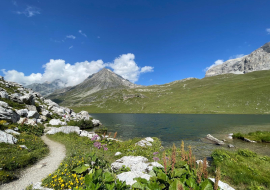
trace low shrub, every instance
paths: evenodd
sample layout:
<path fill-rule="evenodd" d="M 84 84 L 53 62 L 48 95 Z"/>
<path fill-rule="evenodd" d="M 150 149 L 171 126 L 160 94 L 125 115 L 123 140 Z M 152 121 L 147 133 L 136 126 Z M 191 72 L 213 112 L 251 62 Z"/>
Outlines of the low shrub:
<path fill-rule="evenodd" d="M 28 134 L 32 134 L 38 136 L 42 136 L 44 132 L 45 127 L 42 125 L 38 124 L 37 126 L 27 125 L 20 125 L 18 126 L 19 132 L 24 132 Z"/>
<path fill-rule="evenodd" d="M 79 129 L 90 129 L 94 127 L 92 122 L 90 119 L 88 120 L 81 119 L 83 120 L 76 121 L 72 120 L 67 123 L 68 125 L 73 126 L 77 126 L 81 128 Z"/>

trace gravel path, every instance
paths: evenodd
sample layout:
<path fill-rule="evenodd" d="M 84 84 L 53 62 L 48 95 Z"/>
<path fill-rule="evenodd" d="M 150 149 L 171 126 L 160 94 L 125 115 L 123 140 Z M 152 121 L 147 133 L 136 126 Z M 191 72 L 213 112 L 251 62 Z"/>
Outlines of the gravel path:
<path fill-rule="evenodd" d="M 65 146 L 59 143 L 53 141 L 49 139 L 45 136 L 41 136 L 42 140 L 47 144 L 50 150 L 50 154 L 46 157 L 31 167 L 27 169 L 21 173 L 21 177 L 17 180 L 7 184 L 0 186 L 0 190 L 20 190 L 24 189 L 29 185 L 33 183 L 34 184 L 37 182 L 41 182 L 41 180 L 47 176 L 51 173 L 52 173 L 57 169 L 64 158 L 65 158 L 66 152 Z"/>

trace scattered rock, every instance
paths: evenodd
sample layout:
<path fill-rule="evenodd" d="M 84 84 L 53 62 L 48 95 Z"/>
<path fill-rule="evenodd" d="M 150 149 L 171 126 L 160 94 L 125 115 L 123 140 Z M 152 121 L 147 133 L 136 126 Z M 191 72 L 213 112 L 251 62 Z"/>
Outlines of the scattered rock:
<path fill-rule="evenodd" d="M 8 104 L 6 102 L 0 101 L 0 106 L 7 108 L 8 106 Z"/>
<path fill-rule="evenodd" d="M 63 132 L 63 133 L 67 134 L 75 132 L 78 134 L 82 133 L 81 132 L 80 128 L 76 126 L 65 126 L 57 128 L 55 127 L 51 127 L 49 131 L 48 130 L 47 134 L 54 134 L 59 132 Z"/>
<path fill-rule="evenodd" d="M 256 141 L 253 141 L 249 139 L 245 138 L 244 137 L 244 141 L 252 143 L 256 143 Z"/>
<path fill-rule="evenodd" d="M 116 151 L 115 156 L 118 156 L 122 154 L 121 152 L 117 152 Z"/>
<path fill-rule="evenodd" d="M 203 164 L 203 160 L 197 160 L 196 163 L 198 166 L 200 163 Z M 207 160 L 206 163 L 207 167 L 209 167 L 209 164 Z"/>
<path fill-rule="evenodd" d="M 4 142 L 3 143 L 15 144 L 18 140 L 14 137 L 12 136 L 14 135 L 12 135 L 0 130 L 0 143 Z"/>
<path fill-rule="evenodd" d="M 47 117 L 43 115 L 40 116 L 41 121 L 47 121 Z"/>
<path fill-rule="evenodd" d="M 143 139 L 135 144 L 136 145 L 143 147 L 150 146 L 152 146 L 151 142 L 155 141 L 150 137 L 145 137 L 147 138 Z"/>
<path fill-rule="evenodd" d="M 20 135 L 20 133 L 15 131 L 11 129 L 6 129 L 5 132 L 9 134 L 18 135 Z"/>
<path fill-rule="evenodd" d="M 230 133 L 228 136 L 228 139 L 233 139 L 233 136 L 232 138 L 233 134 L 234 133 Z"/>
<path fill-rule="evenodd" d="M 0 119 L 3 120 L 11 121 L 12 123 L 16 123 L 20 118 L 20 117 L 16 112 L 11 109 L 5 108 L 1 106 L 0 107 Z"/>
<path fill-rule="evenodd" d="M 21 110 L 16 110 L 17 113 L 22 117 L 27 117 L 28 115 L 28 110 L 26 109 L 19 109 Z"/>
<path fill-rule="evenodd" d="M 36 111 L 29 111 L 27 117 L 29 118 L 33 118 L 38 119 L 39 117 L 39 113 Z"/>
<path fill-rule="evenodd" d="M 234 188 L 227 184 L 219 180 L 218 185 L 220 188 L 220 189 L 225 190 L 236 190 Z M 215 183 L 215 179 L 213 178 L 209 178 L 211 181 Z"/>
<path fill-rule="evenodd" d="M 213 135 L 208 134 L 206 137 L 207 139 L 212 141 L 219 145 L 224 145 L 225 143 L 224 142 L 219 140 L 212 136 Z"/>
<path fill-rule="evenodd" d="M 19 145 L 20 148 L 25 149 L 29 149 L 25 146 L 27 145 Z"/>
<path fill-rule="evenodd" d="M 67 125 L 67 123 L 65 122 L 60 121 L 62 120 L 56 119 L 51 119 L 49 123 L 51 125 Z"/>
<path fill-rule="evenodd" d="M 53 116 L 52 115 L 51 112 L 50 112 L 47 110 L 42 110 L 41 114 L 44 116 L 49 117 Z"/>
<path fill-rule="evenodd" d="M 42 163 L 38 165 L 37 164 L 36 168 L 40 168 L 39 169 L 46 166 L 48 164 L 46 163 Z"/>
<path fill-rule="evenodd" d="M 231 148 L 235 148 L 235 146 L 231 144 L 228 144 L 228 147 Z"/>
<path fill-rule="evenodd" d="M 37 113 L 37 109 L 36 106 L 32 105 L 26 105 L 27 110 L 32 111 L 36 111 Z"/>

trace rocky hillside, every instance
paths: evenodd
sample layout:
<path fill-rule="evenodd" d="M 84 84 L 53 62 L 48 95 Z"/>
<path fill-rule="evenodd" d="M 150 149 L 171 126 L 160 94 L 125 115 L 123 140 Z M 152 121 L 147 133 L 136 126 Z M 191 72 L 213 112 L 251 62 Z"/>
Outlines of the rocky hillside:
<path fill-rule="evenodd" d="M 43 96 L 47 96 L 55 91 L 55 90 L 64 88 L 65 86 L 66 88 L 66 83 L 60 80 L 61 79 L 57 79 L 51 82 L 39 83 L 34 83 L 30 85 L 24 86 L 27 88 L 31 89 L 36 92 L 38 92 Z"/>
<path fill-rule="evenodd" d="M 252 53 L 241 58 L 233 59 L 227 61 L 222 64 L 218 65 L 215 66 L 206 71 L 205 77 L 206 76 L 207 77 L 212 76 L 229 73 L 238 74 L 243 74 L 255 71 L 266 70 L 270 70 L 270 42 L 268 42 L 258 49 L 252 52 Z"/>
<path fill-rule="evenodd" d="M 90 76 L 81 83 L 75 86 L 71 87 L 64 88 L 56 91 L 48 97 L 48 98 L 56 100 L 60 99 L 65 96 L 72 97 L 72 99 L 77 100 L 82 99 L 87 96 L 97 92 L 101 90 L 110 89 L 131 89 L 137 87 L 139 87 L 139 85 L 134 84 L 120 76 L 111 71 L 111 70 L 105 68 L 100 71 Z"/>
<path fill-rule="evenodd" d="M 44 124 L 46 123 L 50 125 L 67 125 L 67 122 L 74 120 L 74 121 L 78 121 L 82 119 L 89 120 L 90 116 L 87 111 L 82 111 L 79 113 L 75 113 L 73 110 L 66 107 L 59 106 L 58 104 L 52 101 L 41 96 L 40 93 L 34 91 L 30 89 L 28 89 L 17 83 L 5 81 L 3 77 L 0 76 L 0 120 L 10 123 L 15 123 L 28 125 L 35 126 L 38 124 Z M 1 131 L 0 129 L 0 142 L 12 143 L 14 140 L 11 136 L 8 138 L 7 132 Z M 94 125 L 100 125 L 100 122 L 97 120 L 92 120 Z M 12 133 L 15 131 L 8 131 Z"/>

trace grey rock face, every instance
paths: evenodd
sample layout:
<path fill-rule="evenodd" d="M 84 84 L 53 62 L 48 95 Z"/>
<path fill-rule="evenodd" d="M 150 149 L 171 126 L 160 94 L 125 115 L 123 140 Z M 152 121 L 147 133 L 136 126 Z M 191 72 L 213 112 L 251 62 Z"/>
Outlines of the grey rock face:
<path fill-rule="evenodd" d="M 32 105 L 26 105 L 27 110 L 30 111 L 37 111 L 37 110 L 36 106 Z"/>
<path fill-rule="evenodd" d="M 14 135 L 12 135 L 0 130 L 0 143 L 4 143 L 15 144 L 18 140 L 14 137 L 12 136 Z"/>
<path fill-rule="evenodd" d="M 20 99 L 20 97 L 23 95 L 19 93 L 15 93 L 10 95 L 10 99 L 15 102 L 22 103 L 23 103 Z"/>
<path fill-rule="evenodd" d="M 0 101 L 0 106 L 4 107 L 8 107 L 8 104 L 6 102 Z"/>
<path fill-rule="evenodd" d="M 250 54 L 241 58 L 233 59 L 227 61 L 220 65 L 215 66 L 206 71 L 205 77 L 213 76 L 223 74 L 231 73 L 236 74 L 241 74 L 262 70 L 269 70 L 270 68 L 270 42 L 269 42 L 264 45 Z"/>
<path fill-rule="evenodd" d="M 0 107 L 0 119 L 3 120 L 11 121 L 12 123 L 16 123 L 20 118 L 20 116 L 14 111 L 10 109 L 2 107 L 1 105 Z"/>
<path fill-rule="evenodd" d="M 60 80 L 61 79 L 57 79 L 51 82 L 39 83 L 34 83 L 30 85 L 26 86 L 26 87 L 31 89 L 36 92 L 39 92 L 41 95 L 46 96 L 54 92 L 55 90 L 64 88 L 65 86 L 66 88 L 66 83 Z"/>

